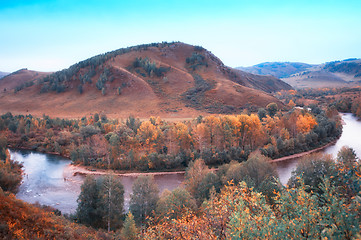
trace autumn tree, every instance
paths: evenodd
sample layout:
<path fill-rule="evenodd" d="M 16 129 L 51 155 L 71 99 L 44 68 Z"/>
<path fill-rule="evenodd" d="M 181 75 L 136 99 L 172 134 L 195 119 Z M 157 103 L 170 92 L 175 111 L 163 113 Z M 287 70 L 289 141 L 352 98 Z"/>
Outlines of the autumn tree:
<path fill-rule="evenodd" d="M 277 112 L 278 110 L 278 105 L 275 103 L 269 103 L 266 107 L 267 113 L 268 111 L 269 116 L 273 117 Z"/>
<path fill-rule="evenodd" d="M 182 188 L 177 188 L 172 191 L 165 190 L 162 194 L 160 198 L 157 203 L 156 212 L 158 218 L 162 221 L 162 219 L 166 217 L 167 219 L 172 218 L 177 218 L 181 216 L 185 210 L 185 209 L 189 209 L 193 211 L 195 211 L 197 207 L 195 199 L 194 199 L 186 189 Z"/>
<path fill-rule="evenodd" d="M 129 205 L 129 209 L 132 213 L 136 222 L 143 225 L 145 221 L 146 217 L 152 215 L 152 211 L 156 209 L 156 205 L 159 198 L 158 194 L 159 192 L 158 187 L 154 181 L 154 178 L 151 176 L 143 176 L 138 177 L 133 184 L 131 197 Z"/>
<path fill-rule="evenodd" d="M 303 115 L 302 114 L 298 116 L 296 123 L 297 128 L 298 132 L 304 133 L 308 133 L 311 130 L 317 125 L 317 121 L 314 118 L 314 117 L 307 113 Z"/>
<path fill-rule="evenodd" d="M 339 151 L 337 155 L 337 160 L 345 165 L 350 165 L 354 164 L 357 160 L 357 157 L 355 152 L 354 149 L 351 148 L 346 146 L 343 146 Z"/>
<path fill-rule="evenodd" d="M 193 130 L 193 135 L 195 139 L 198 146 L 199 151 L 202 152 L 208 145 L 209 147 L 209 130 L 205 123 L 199 123 L 201 124 L 197 124 Z"/>
<path fill-rule="evenodd" d="M 188 126 L 181 122 L 178 122 L 173 125 L 170 128 L 167 132 L 168 132 L 168 138 L 169 142 L 168 146 L 171 153 L 179 153 L 179 151 L 183 151 L 187 152 L 189 151 L 191 147 L 192 139 Z"/>
<path fill-rule="evenodd" d="M 267 111 L 263 108 L 259 108 L 258 111 L 257 116 L 258 114 L 259 119 L 261 120 L 266 117 L 267 113 Z"/>
<path fill-rule="evenodd" d="M 95 126 L 89 125 L 85 126 L 80 128 L 80 132 L 84 139 L 88 138 L 99 133 L 100 131 L 99 129 L 94 127 Z"/>
<path fill-rule="evenodd" d="M 0 136 L 0 160 L 5 161 L 7 156 L 6 152 L 7 144 L 7 138 L 5 136 L 1 135 Z"/>
<path fill-rule="evenodd" d="M 294 108 L 296 105 L 292 99 L 291 99 L 288 104 L 289 107 Z"/>
<path fill-rule="evenodd" d="M 297 168 L 293 171 L 291 177 L 288 182 L 288 185 L 292 187 L 297 187 L 304 183 L 308 187 L 307 191 L 320 192 L 319 186 L 322 181 L 322 178 L 333 175 L 334 173 L 334 166 L 333 168 L 334 161 L 331 155 L 328 155 L 320 153 L 313 153 L 315 154 L 308 155 L 301 158 L 298 162 Z"/>
<path fill-rule="evenodd" d="M 326 178 L 322 179 L 322 183 L 320 184 L 320 188 L 323 193 L 319 198 L 322 206 L 320 209 L 321 221 L 322 226 L 326 226 L 321 233 L 322 233 L 322 237 L 330 239 L 355 239 L 360 236 L 361 226 L 360 224 L 361 220 L 361 216 L 360 212 L 361 208 L 360 194 L 357 195 L 358 200 L 354 201 L 355 197 L 351 196 L 343 195 L 343 192 L 337 189 L 341 186 L 336 186 L 331 183 L 333 182 L 330 178 Z M 360 178 L 357 182 L 352 182 L 360 185 Z"/>
<path fill-rule="evenodd" d="M 296 239 L 301 237 L 307 239 L 315 239 L 320 238 L 321 231 L 320 226 L 320 210 L 316 196 L 312 196 L 306 189 L 304 184 L 301 180 L 299 187 L 286 189 L 282 192 L 278 192 L 275 201 L 275 211 L 278 216 L 277 227 L 277 231 L 273 231 L 273 236 L 278 236 L 282 239 Z"/>
<path fill-rule="evenodd" d="M 204 159 L 198 159 L 190 163 L 186 171 L 185 178 L 185 185 L 187 190 L 196 200 L 198 205 L 201 205 L 204 199 L 208 198 L 212 187 L 216 190 L 220 190 L 220 180 L 217 175 L 211 172 L 205 164 Z"/>
<path fill-rule="evenodd" d="M 6 143 L 6 139 L 3 136 L 2 140 L 0 137 L 0 151 L 1 155 L 0 162 L 0 188 L 4 191 L 8 191 L 13 193 L 17 193 L 22 180 L 22 164 L 10 159 L 10 155 L 9 150 L 5 149 L 6 145 L 3 144 Z"/>
<path fill-rule="evenodd" d="M 238 146 L 242 148 L 244 151 L 246 138 L 247 136 L 249 130 L 250 132 L 249 116 L 245 114 L 240 114 L 242 115 L 237 116 L 237 129 L 236 127 L 238 142 Z"/>
<path fill-rule="evenodd" d="M 210 198 L 212 194 L 216 194 L 215 193 L 220 191 L 221 187 L 222 187 L 221 180 L 216 174 L 212 172 L 208 172 L 201 180 L 196 187 L 196 191 L 195 192 L 194 197 L 198 205 L 202 204 L 204 200 L 206 200 Z"/>
<path fill-rule="evenodd" d="M 149 121 L 144 121 L 146 122 L 142 122 L 138 130 L 137 135 L 140 141 L 144 146 L 148 148 L 149 152 L 150 151 L 156 142 L 156 141 L 159 136 L 159 129 Z"/>
<path fill-rule="evenodd" d="M 260 121 L 257 115 L 253 114 L 251 114 L 249 118 L 248 124 L 250 129 L 247 136 L 251 150 L 252 151 L 264 141 L 264 132 Z"/>
<path fill-rule="evenodd" d="M 219 208 L 223 205 L 230 214 L 226 225 L 225 232 L 219 232 L 227 239 L 267 239 L 272 238 L 272 232 L 277 232 L 277 221 L 274 213 L 261 194 L 253 191 L 242 181 L 237 187 L 231 186 L 225 188 L 220 197 L 215 199 L 215 205 Z M 212 210 L 212 206 L 209 208 L 208 212 Z"/>
<path fill-rule="evenodd" d="M 221 122 L 219 128 L 220 126 L 219 136 L 220 134 L 220 149 L 229 149 L 234 146 L 235 138 L 236 140 L 235 135 L 237 126 L 237 118 L 234 116 L 225 116 L 220 119 Z"/>
<path fill-rule="evenodd" d="M 143 239 L 149 240 L 154 239 L 217 239 L 217 235 L 214 233 L 212 228 L 209 224 L 205 215 L 198 216 L 191 211 L 186 210 L 180 218 L 168 220 L 164 219 L 165 221 L 150 224 L 150 226 L 146 229 Z"/>
<path fill-rule="evenodd" d="M 97 227 L 101 227 L 102 220 L 102 216 L 98 210 L 99 200 L 99 187 L 97 182 L 94 177 L 88 176 L 85 180 L 81 187 L 81 192 L 78 198 L 77 218 L 79 222 L 89 226 Z"/>
<path fill-rule="evenodd" d="M 81 192 L 78 198 L 77 218 L 80 223 L 97 228 L 106 228 L 110 230 L 118 229 L 121 225 L 121 217 L 123 209 L 124 197 L 124 189 L 119 179 L 111 176 L 104 178 L 101 177 L 96 179 L 92 176 L 88 176 L 81 187 Z"/>
<path fill-rule="evenodd" d="M 189 128 L 183 123 L 176 123 L 175 126 L 175 134 L 178 144 L 179 149 L 181 149 L 184 151 L 186 151 L 188 149 L 190 149 L 192 140 L 189 132 Z"/>
<path fill-rule="evenodd" d="M 101 179 L 102 182 L 100 190 L 100 199 L 99 208 L 102 213 L 103 218 L 103 222 L 105 222 L 108 232 L 111 230 L 115 230 L 120 228 L 122 223 L 121 216 L 122 216 L 124 201 L 124 188 L 119 178 L 109 175 Z"/>
<path fill-rule="evenodd" d="M 138 230 L 135 223 L 133 214 L 130 212 L 129 211 L 124 222 L 123 229 L 122 227 L 121 234 L 122 238 L 129 240 L 134 240 L 138 239 Z"/>
<path fill-rule="evenodd" d="M 209 141 L 211 146 L 213 146 L 216 144 L 217 140 L 218 132 L 219 132 L 220 120 L 218 117 L 211 115 L 206 117 L 205 117 L 203 121 L 205 121 L 204 122 L 208 128 L 209 134 Z"/>
<path fill-rule="evenodd" d="M 135 117 L 131 116 L 129 116 L 126 121 L 126 126 L 132 130 L 136 135 L 137 133 L 137 132 L 141 124 L 140 120 L 138 118 L 136 119 Z"/>
<path fill-rule="evenodd" d="M 249 156 L 248 160 L 246 162 L 230 164 L 225 174 L 226 183 L 231 181 L 237 184 L 242 181 L 246 182 L 249 187 L 253 187 L 255 191 L 262 192 L 268 201 L 271 202 L 273 201 L 274 191 L 279 189 L 278 178 L 277 172 L 273 166 L 269 163 L 269 159 L 259 153 L 256 153 Z"/>
<path fill-rule="evenodd" d="M 106 233 L 102 231 L 97 231 L 92 228 L 88 228 L 82 225 L 70 221 L 63 216 L 59 216 L 55 215 L 51 207 L 43 207 L 38 204 L 30 204 L 18 199 L 12 194 L 4 194 L 0 188 L 0 238 L 3 239 L 91 239 L 95 240 L 99 239 L 111 239 L 112 235 Z"/>

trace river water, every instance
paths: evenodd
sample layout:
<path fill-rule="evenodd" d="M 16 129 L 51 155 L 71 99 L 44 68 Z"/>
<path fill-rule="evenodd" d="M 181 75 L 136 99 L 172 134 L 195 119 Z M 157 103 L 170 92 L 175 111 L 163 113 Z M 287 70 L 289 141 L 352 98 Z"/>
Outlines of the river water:
<path fill-rule="evenodd" d="M 33 203 L 37 202 L 54 207 L 65 213 L 73 213 L 76 211 L 77 203 L 76 201 L 80 192 L 80 187 L 85 177 L 80 175 L 74 176 L 70 175 L 63 170 L 70 164 L 70 161 L 62 157 L 53 155 L 24 150 L 10 150 L 11 158 L 23 163 L 25 175 L 17 197 L 27 202 Z M 324 152 L 332 154 L 336 157 L 337 153 L 342 146 L 346 145 L 353 148 L 358 156 L 361 156 L 361 122 L 351 114 L 343 114 L 342 117 L 345 123 L 343 127 L 343 132 L 336 144 L 325 149 Z M 158 185 L 160 193 L 166 189 L 172 190 L 181 185 L 184 179 L 184 174 L 167 174 L 165 175 L 158 175 L 154 176 L 155 181 Z M 296 169 L 298 158 L 293 160 L 282 162 L 278 162 L 276 166 L 280 177 L 281 183 L 286 184 L 291 175 L 292 170 Z M 130 196 L 133 183 L 136 177 L 132 176 L 120 177 L 124 186 L 125 194 L 125 210 L 129 205 Z"/>
<path fill-rule="evenodd" d="M 11 157 L 17 161 L 22 162 L 24 166 L 24 174 L 23 182 L 16 197 L 30 203 L 34 203 L 36 202 L 59 209 L 63 213 L 75 213 L 77 206 L 77 199 L 80 192 L 80 187 L 83 182 L 85 177 L 81 175 L 74 176 L 64 170 L 70 163 L 70 161 L 62 157 L 54 155 L 25 150 L 10 150 Z M 161 194 L 165 189 L 172 190 L 181 185 L 184 179 L 184 174 L 168 174 L 164 175 L 157 175 L 153 177 L 158 186 Z M 132 176 L 121 177 L 122 185 L 124 185 L 125 209 L 128 209 L 129 205 L 130 195 L 132 191 L 132 185 L 136 178 L 137 177 Z"/>
<path fill-rule="evenodd" d="M 333 155 L 335 159 L 339 150 L 344 146 L 348 146 L 354 149 L 358 157 L 361 157 L 361 121 L 350 113 L 343 113 L 342 118 L 344 122 L 342 135 L 341 136 L 334 145 L 330 146 L 323 150 L 325 153 Z M 292 172 L 297 166 L 299 159 L 292 159 L 292 160 L 281 162 L 276 163 L 277 170 L 282 184 L 286 185 L 290 177 Z"/>

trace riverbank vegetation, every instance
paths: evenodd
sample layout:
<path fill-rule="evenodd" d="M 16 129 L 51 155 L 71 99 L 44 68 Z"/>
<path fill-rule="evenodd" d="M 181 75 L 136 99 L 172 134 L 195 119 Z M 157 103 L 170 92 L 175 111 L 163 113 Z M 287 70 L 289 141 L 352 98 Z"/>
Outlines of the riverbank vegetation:
<path fill-rule="evenodd" d="M 288 186 L 282 186 L 274 167 L 269 163 L 270 159 L 258 153 L 251 153 L 246 161 L 242 162 L 233 161 L 220 167 L 216 172 L 208 168 L 204 160 L 200 158 L 190 162 L 186 172 L 184 186 L 171 191 L 165 191 L 159 196 L 159 190 L 151 176 L 140 176 L 134 184 L 128 214 L 122 211 L 124 199 L 122 184 L 116 176 L 110 176 L 94 178 L 90 176 L 83 184 L 78 201 L 78 210 L 74 216 L 70 216 L 71 222 L 62 216 L 56 216 L 60 213 L 48 207 L 33 206 L 18 200 L 10 193 L 0 191 L 0 235 L 6 239 L 47 239 L 51 238 L 62 239 L 175 239 L 179 238 L 190 239 L 237 239 L 241 238 L 264 239 L 292 239 L 299 238 L 356 239 L 360 237 L 361 211 L 361 165 L 352 149 L 345 147 L 339 153 L 336 160 L 328 155 L 318 153 L 304 157 L 292 175 Z M 84 224 L 92 228 L 86 227 L 78 223 Z"/>
<path fill-rule="evenodd" d="M 3 191 L 9 191 L 7 192 L 17 193 L 19 187 L 21 183 L 22 177 L 22 164 L 15 161 L 10 158 L 10 154 L 7 148 L 7 140 L 4 136 L 0 135 L 0 186 Z"/>
<path fill-rule="evenodd" d="M 10 113 L 2 115 L 0 119 L 0 131 L 7 136 L 9 145 L 13 147 L 26 148 L 38 151 L 54 153 L 71 158 L 74 163 L 105 169 L 147 171 L 183 169 L 191 162 L 199 158 L 203 158 L 207 166 L 219 166 L 233 161 L 241 162 L 246 161 L 250 153 L 258 149 L 267 157 L 276 158 L 310 150 L 328 143 L 338 138 L 341 133 L 341 123 L 337 112 L 329 109 L 323 110 L 317 107 L 308 110 L 294 108 L 287 112 L 279 111 L 277 105 L 273 103 L 265 109 L 259 109 L 258 113 L 243 113 L 239 115 L 226 115 L 199 117 L 190 121 L 168 122 L 155 117 L 142 121 L 131 116 L 123 122 L 118 120 L 112 120 L 101 114 L 97 114 L 77 120 L 59 119 L 53 119 L 47 116 L 40 118 L 20 115 L 14 116 Z"/>
<path fill-rule="evenodd" d="M 267 158 L 258 153 L 250 155 L 248 161 L 240 163 L 235 162 L 225 165 L 216 172 L 209 169 L 203 159 L 198 159 L 190 164 L 186 172 L 184 188 L 178 188 L 172 191 L 165 191 L 158 197 L 158 189 L 151 176 L 140 176 L 133 186 L 129 210 L 122 230 L 118 230 L 117 234 L 125 239 L 277 239 L 294 239 L 298 238 L 323 239 L 356 239 L 360 237 L 361 209 L 361 166 L 352 149 L 345 147 L 339 152 L 336 160 L 328 155 L 318 153 L 307 156 L 300 160 L 300 164 L 293 173 L 288 186 L 281 186 L 277 174 Z M 124 215 L 118 217 L 123 219 Z"/>
<path fill-rule="evenodd" d="M 53 208 L 36 204 L 29 204 L 17 199 L 14 195 L 17 191 L 22 179 L 22 165 L 17 162 L 10 159 L 10 155 L 6 147 L 6 138 L 0 135 L 0 238 L 3 239 L 113 239 L 115 238 L 101 230 L 96 230 L 74 223 L 61 216 L 59 211 Z"/>
<path fill-rule="evenodd" d="M 101 230 L 95 230 L 70 221 L 62 216 L 58 216 L 54 213 L 54 209 L 47 207 L 35 206 L 24 202 L 15 198 L 14 194 L 5 193 L 0 190 L 0 238 L 3 239 L 114 239 L 114 237 Z"/>
<path fill-rule="evenodd" d="M 319 105 L 328 106 L 329 109 L 334 109 L 340 112 L 348 113 L 352 113 L 357 116 L 361 118 L 361 87 L 344 87 L 342 88 L 330 88 L 310 89 L 306 89 L 283 91 L 279 91 L 276 95 L 279 99 L 291 105 L 305 106 L 312 105 Z"/>

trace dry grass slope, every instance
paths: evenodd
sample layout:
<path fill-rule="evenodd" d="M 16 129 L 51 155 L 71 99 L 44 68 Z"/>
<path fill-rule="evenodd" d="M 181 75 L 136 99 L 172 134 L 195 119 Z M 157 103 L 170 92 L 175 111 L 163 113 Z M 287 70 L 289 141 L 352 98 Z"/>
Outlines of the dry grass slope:
<path fill-rule="evenodd" d="M 243 108 L 258 107 L 264 107 L 271 102 L 276 102 L 281 106 L 283 105 L 269 93 L 283 89 L 292 89 L 289 85 L 274 77 L 255 75 L 226 67 L 218 58 L 205 49 L 181 43 L 162 43 L 130 48 L 120 54 L 118 50 L 86 60 L 68 69 L 68 75 L 59 77 L 55 81 L 47 79 L 40 83 L 24 87 L 14 94 L 14 89 L 21 84 L 48 75 L 44 73 L 34 73 L 30 71 L 15 73 L 5 78 L 0 81 L 0 89 L 8 89 L 0 92 L 0 113 L 10 111 L 16 114 L 27 114 L 40 115 L 45 114 L 55 117 L 75 118 L 100 112 L 104 113 L 111 117 L 127 117 L 131 115 L 138 117 L 160 116 L 164 118 L 176 118 L 195 117 L 201 114 L 240 112 Z M 139 66 L 134 63 L 137 58 L 143 66 Z M 55 76 L 61 75 L 55 72 Z"/>

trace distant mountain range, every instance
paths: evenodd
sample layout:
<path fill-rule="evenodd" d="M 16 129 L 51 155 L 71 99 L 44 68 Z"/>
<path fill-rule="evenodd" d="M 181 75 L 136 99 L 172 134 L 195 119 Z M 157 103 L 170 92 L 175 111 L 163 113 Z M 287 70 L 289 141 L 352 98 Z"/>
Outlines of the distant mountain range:
<path fill-rule="evenodd" d="M 313 65 L 304 63 L 284 62 L 271 62 L 263 63 L 250 67 L 242 67 L 236 68 L 246 71 L 263 75 L 270 75 L 278 77 L 295 88 L 308 88 L 329 87 L 333 87 L 356 86 L 361 85 L 361 59 L 354 59 L 348 59 L 341 61 L 335 61 L 317 65 Z"/>
<path fill-rule="evenodd" d="M 284 78 L 296 73 L 304 71 L 309 68 L 313 66 L 314 65 L 304 63 L 294 62 L 264 62 L 266 63 L 262 63 L 249 67 L 239 67 L 235 68 L 237 69 L 255 74 L 264 75 L 270 75 L 274 76 L 278 78 Z"/>
<path fill-rule="evenodd" d="M 284 107 L 282 103 L 269 93 L 276 91 L 293 89 L 291 86 L 275 77 L 256 75 L 225 66 L 222 61 L 204 48 L 178 42 L 149 44 L 120 49 L 93 57 L 73 65 L 69 68 L 53 73 L 40 73 L 24 69 L 9 75 L 0 80 L 0 112 L 11 111 L 21 113 L 30 113 L 38 115 L 47 114 L 51 116 L 78 117 L 98 112 L 102 112 L 114 117 L 126 117 L 130 115 L 142 117 L 156 116 L 169 117 L 192 117 L 210 113 L 239 113 L 242 109 L 264 107 L 271 102 L 277 102 L 280 107 Z"/>
<path fill-rule="evenodd" d="M 8 72 L 1 72 L 0 70 L 0 78 L 1 78 L 9 74 Z"/>

